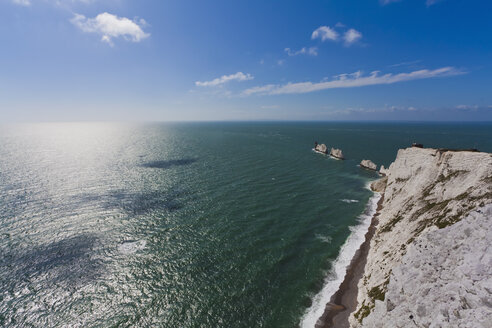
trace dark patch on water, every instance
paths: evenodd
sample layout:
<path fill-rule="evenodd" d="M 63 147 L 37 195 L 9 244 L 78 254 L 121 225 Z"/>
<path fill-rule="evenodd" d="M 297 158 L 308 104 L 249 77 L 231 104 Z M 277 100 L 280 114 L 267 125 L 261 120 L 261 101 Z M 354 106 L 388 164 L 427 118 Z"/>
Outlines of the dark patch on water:
<path fill-rule="evenodd" d="M 110 191 L 104 194 L 85 194 L 77 196 L 71 203 L 74 208 L 82 208 L 87 207 L 87 204 L 91 203 L 106 210 L 120 209 L 130 215 L 139 215 L 148 213 L 157 210 L 175 211 L 181 209 L 183 206 L 181 199 L 187 192 L 181 189 L 176 190 L 139 192 L 135 192 L 123 190 L 116 190 Z"/>
<path fill-rule="evenodd" d="M 103 265 L 102 261 L 94 257 L 94 249 L 97 244 L 97 238 L 93 235 L 82 234 L 84 235 L 72 236 L 49 244 L 36 246 L 28 250 L 14 250 L 4 253 L 0 260 L 0 266 L 5 268 L 0 275 L 1 279 L 5 282 L 10 281 L 10 289 L 19 283 L 27 283 L 31 285 L 36 285 L 44 289 L 54 285 L 65 286 L 68 288 L 77 288 L 97 279 L 103 271 Z"/>
<path fill-rule="evenodd" d="M 182 166 L 189 165 L 195 163 L 199 159 L 193 158 L 184 158 L 186 159 L 170 160 L 153 161 L 145 163 L 144 163 L 139 166 L 143 167 L 148 168 L 153 168 L 166 169 L 177 166 Z"/>
<path fill-rule="evenodd" d="M 122 209 L 129 214 L 138 215 L 144 214 L 152 211 L 159 210 L 175 211 L 180 209 L 184 206 L 179 201 L 179 199 L 181 192 L 177 191 L 153 191 L 149 192 L 139 193 L 115 192 L 111 193 L 108 205 L 111 207 L 117 207 Z"/>

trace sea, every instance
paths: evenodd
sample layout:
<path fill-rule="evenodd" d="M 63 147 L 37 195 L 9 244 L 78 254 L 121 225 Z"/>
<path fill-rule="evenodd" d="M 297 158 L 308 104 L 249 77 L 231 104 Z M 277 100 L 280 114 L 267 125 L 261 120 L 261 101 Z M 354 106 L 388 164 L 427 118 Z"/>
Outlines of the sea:
<path fill-rule="evenodd" d="M 312 327 L 343 278 L 345 268 L 364 237 L 379 196 L 368 190 L 368 184 L 379 176 L 375 173 L 357 166 L 363 158 L 387 167 L 395 159 L 398 149 L 408 147 L 414 142 L 423 143 L 425 147 L 473 148 L 492 153 L 492 123 L 229 122 L 132 124 L 131 123 L 48 123 L 0 125 L 0 326 L 6 327 Z M 346 160 L 337 160 L 312 151 L 315 141 L 343 150 Z"/>

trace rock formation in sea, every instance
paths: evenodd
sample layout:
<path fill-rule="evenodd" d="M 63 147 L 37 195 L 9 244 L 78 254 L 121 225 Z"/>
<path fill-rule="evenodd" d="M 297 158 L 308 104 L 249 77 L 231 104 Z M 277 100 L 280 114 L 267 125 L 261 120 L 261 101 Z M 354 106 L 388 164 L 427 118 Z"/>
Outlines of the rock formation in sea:
<path fill-rule="evenodd" d="M 490 327 L 492 313 L 492 154 L 467 151 L 456 151 L 411 147 L 399 151 L 396 159 L 385 172 L 387 176 L 373 184 L 373 188 L 384 193 L 384 200 L 378 218 L 379 222 L 371 242 L 363 275 L 358 284 L 356 309 L 349 317 L 350 327 Z"/>
<path fill-rule="evenodd" d="M 377 165 L 370 160 L 362 160 L 360 164 L 360 166 L 367 169 L 376 171 L 377 169 Z"/>
<path fill-rule="evenodd" d="M 343 156 L 342 150 L 333 148 L 331 148 L 330 155 L 330 156 L 334 157 L 338 159 L 344 159 L 344 154 Z"/>
<path fill-rule="evenodd" d="M 386 176 L 387 174 L 387 169 L 383 166 L 385 165 L 381 165 L 379 172 L 381 175 Z"/>
<path fill-rule="evenodd" d="M 327 146 L 324 144 L 317 144 L 316 142 L 315 147 L 315 151 L 322 153 L 327 154 Z"/>

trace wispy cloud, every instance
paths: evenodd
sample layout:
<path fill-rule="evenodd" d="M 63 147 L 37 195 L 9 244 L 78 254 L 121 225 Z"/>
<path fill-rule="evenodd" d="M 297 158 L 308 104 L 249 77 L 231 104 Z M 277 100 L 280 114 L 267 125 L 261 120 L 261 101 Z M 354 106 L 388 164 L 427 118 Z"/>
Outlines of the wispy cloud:
<path fill-rule="evenodd" d="M 307 82 L 289 83 L 281 85 L 270 84 L 263 86 L 258 86 L 245 90 L 242 94 L 246 96 L 255 94 L 264 95 L 299 94 L 312 92 L 329 89 L 340 88 L 349 88 L 376 85 L 392 84 L 400 82 L 440 77 L 452 76 L 466 73 L 453 67 L 445 67 L 432 70 L 425 69 L 406 73 L 400 73 L 396 74 L 388 73 L 381 76 L 379 71 L 375 71 L 370 74 L 365 76 L 359 71 L 354 73 L 335 76 L 335 79 L 328 81 L 314 82 Z"/>
<path fill-rule="evenodd" d="M 430 6 L 442 1 L 444 0 L 426 0 L 426 6 Z"/>
<path fill-rule="evenodd" d="M 254 77 L 250 74 L 245 74 L 241 72 L 237 72 L 237 73 L 229 75 L 224 75 L 218 78 L 216 78 L 210 81 L 196 81 L 195 84 L 197 86 L 207 87 L 210 86 L 216 86 L 221 85 L 230 81 L 243 81 L 252 80 Z"/>
<path fill-rule="evenodd" d="M 98 15 L 94 18 L 87 18 L 83 15 L 77 14 L 69 21 L 84 32 L 91 33 L 95 33 L 101 35 L 101 41 L 105 42 L 113 46 L 112 38 L 117 38 L 122 37 L 123 39 L 135 42 L 139 42 L 144 39 L 150 36 L 150 34 L 146 33 L 142 30 L 142 26 L 148 25 L 142 18 L 137 22 L 124 17 L 119 17 L 115 15 L 105 12 Z"/>
<path fill-rule="evenodd" d="M 397 2 L 399 2 L 402 0 L 380 0 L 381 5 L 386 5 Z M 430 6 L 442 1 L 444 0 L 426 0 L 426 6 Z"/>
<path fill-rule="evenodd" d="M 18 5 L 25 6 L 29 6 L 31 5 L 31 1 L 29 0 L 12 0 L 13 3 Z"/>
<path fill-rule="evenodd" d="M 319 55 L 318 54 L 318 50 L 317 47 L 310 47 L 308 48 L 304 47 L 297 51 L 296 51 L 289 49 L 291 48 L 286 48 L 284 49 L 288 56 L 295 56 L 299 55 L 304 54 L 315 56 Z"/>
<path fill-rule="evenodd" d="M 318 38 L 322 41 L 330 40 L 335 41 L 337 40 L 339 36 L 338 32 L 331 28 L 327 26 L 321 26 L 312 32 L 311 39 L 313 39 L 313 40 Z"/>
<path fill-rule="evenodd" d="M 335 41 L 343 40 L 345 45 L 349 46 L 359 41 L 362 37 L 362 32 L 358 31 L 353 28 L 346 30 L 341 38 L 339 34 L 335 29 L 328 26 L 321 26 L 313 31 L 311 37 L 312 40 L 319 39 L 322 41 L 330 40 L 331 41 Z M 337 28 L 345 28 L 345 25 L 339 22 L 334 26 Z"/>
<path fill-rule="evenodd" d="M 356 42 L 362 38 L 362 33 L 352 28 L 345 32 L 343 39 L 344 37 L 345 45 L 347 45 L 348 46 Z"/>
<path fill-rule="evenodd" d="M 422 60 L 414 60 L 416 61 L 411 61 L 403 62 L 395 64 L 390 65 L 387 67 L 394 68 L 392 67 L 409 66 L 414 65 L 418 63 L 422 62 Z"/>
<path fill-rule="evenodd" d="M 382 5 L 386 5 L 392 3 L 402 1 L 400 0 L 380 0 L 380 2 Z"/>
<path fill-rule="evenodd" d="M 464 110 L 475 110 L 479 108 L 479 106 L 477 105 L 460 105 L 456 106 L 457 109 Z"/>

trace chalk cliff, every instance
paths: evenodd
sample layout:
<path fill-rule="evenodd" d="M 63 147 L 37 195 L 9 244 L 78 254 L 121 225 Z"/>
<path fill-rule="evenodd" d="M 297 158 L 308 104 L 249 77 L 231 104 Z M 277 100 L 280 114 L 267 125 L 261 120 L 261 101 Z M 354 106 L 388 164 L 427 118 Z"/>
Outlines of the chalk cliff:
<path fill-rule="evenodd" d="M 400 149 L 395 161 L 385 171 L 386 177 L 373 186 L 384 192 L 384 201 L 378 218 L 379 222 L 374 236 L 371 241 L 364 274 L 358 284 L 357 309 L 349 316 L 350 327 L 490 327 L 492 315 L 492 238 L 492 154 L 477 152 L 414 148 Z"/>

